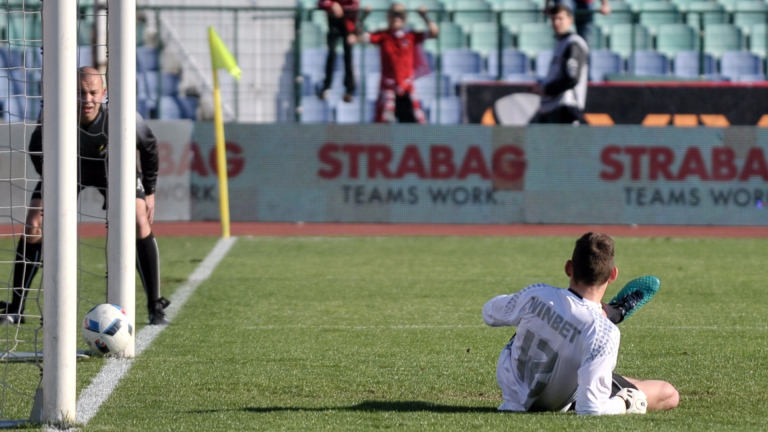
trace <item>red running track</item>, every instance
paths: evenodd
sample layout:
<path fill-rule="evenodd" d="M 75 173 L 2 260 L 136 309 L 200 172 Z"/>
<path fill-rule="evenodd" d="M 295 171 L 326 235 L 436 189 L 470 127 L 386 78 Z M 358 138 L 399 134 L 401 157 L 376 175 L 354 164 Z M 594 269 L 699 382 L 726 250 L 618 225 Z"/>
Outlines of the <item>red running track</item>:
<path fill-rule="evenodd" d="M 649 237 L 720 237 L 743 238 L 768 237 L 768 227 L 689 226 L 658 226 L 594 225 L 461 225 L 435 224 L 378 224 L 356 223 L 274 223 L 258 222 L 252 223 L 236 222 L 231 225 L 232 236 L 440 236 L 579 236 L 589 231 L 606 233 L 612 236 Z M 157 236 L 220 236 L 221 230 L 219 222 L 158 222 L 153 225 L 153 230 Z M 80 224 L 80 236 L 95 237 L 107 235 L 103 224 Z M 20 234 L 22 226 L 0 225 L 0 235 Z"/>

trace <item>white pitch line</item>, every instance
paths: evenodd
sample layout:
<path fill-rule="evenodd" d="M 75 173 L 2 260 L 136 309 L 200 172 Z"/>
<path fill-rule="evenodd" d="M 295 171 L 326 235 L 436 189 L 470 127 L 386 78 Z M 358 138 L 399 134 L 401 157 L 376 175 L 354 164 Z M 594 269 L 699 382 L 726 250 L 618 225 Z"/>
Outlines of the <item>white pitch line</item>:
<path fill-rule="evenodd" d="M 331 325 L 294 324 L 292 325 L 264 325 L 245 327 L 246 330 L 316 329 L 347 330 L 408 330 L 431 329 L 469 329 L 488 328 L 484 325 L 395 325 L 365 326 Z M 768 327 L 752 326 L 666 326 L 640 325 L 638 326 L 620 326 L 620 328 L 631 330 L 645 330 L 649 329 L 660 330 L 701 330 L 724 331 L 767 331 Z"/>
<path fill-rule="evenodd" d="M 76 422 L 83 425 L 87 424 L 97 413 L 101 405 L 107 400 L 118 384 L 131 368 L 134 359 L 121 359 L 109 358 L 99 373 L 82 392 L 76 406 Z M 214 248 L 190 276 L 187 281 L 177 289 L 171 297 L 172 304 L 166 310 L 167 318 L 172 321 L 200 284 L 208 278 L 219 263 L 223 259 L 234 244 L 238 238 L 221 238 Z M 139 356 L 167 326 L 147 326 L 137 333 L 135 355 Z"/>

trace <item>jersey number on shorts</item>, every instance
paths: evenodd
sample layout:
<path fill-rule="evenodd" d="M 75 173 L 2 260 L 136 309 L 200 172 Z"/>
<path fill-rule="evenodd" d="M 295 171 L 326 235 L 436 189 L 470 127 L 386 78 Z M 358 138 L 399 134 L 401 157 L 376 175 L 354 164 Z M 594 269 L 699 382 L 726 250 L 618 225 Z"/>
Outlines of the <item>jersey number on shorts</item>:
<path fill-rule="evenodd" d="M 530 389 L 527 397 L 532 399 L 538 397 L 544 390 L 549 380 L 549 376 L 554 370 L 558 358 L 558 354 L 546 340 L 539 338 L 536 344 L 536 348 L 545 354 L 545 359 L 542 361 L 529 361 L 529 352 L 536 336 L 528 329 L 523 338 L 520 354 L 518 358 L 517 370 L 520 379 L 528 384 Z M 536 380 L 537 375 L 542 375 L 542 379 Z"/>

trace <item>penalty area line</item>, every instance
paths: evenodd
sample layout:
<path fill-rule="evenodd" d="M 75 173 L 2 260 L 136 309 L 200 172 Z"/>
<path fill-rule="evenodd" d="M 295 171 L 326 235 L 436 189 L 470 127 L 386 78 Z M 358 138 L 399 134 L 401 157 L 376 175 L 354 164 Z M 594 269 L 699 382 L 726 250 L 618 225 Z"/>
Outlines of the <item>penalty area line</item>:
<path fill-rule="evenodd" d="M 130 369 L 134 359 L 121 359 L 109 358 L 99 373 L 83 391 L 77 401 L 76 408 L 76 422 L 84 426 L 96 415 L 102 404 L 106 401 L 122 379 Z M 171 297 L 171 304 L 166 310 L 167 318 L 172 321 L 200 284 L 208 278 L 219 263 L 227 254 L 236 241 L 236 237 L 221 238 L 213 249 L 189 277 L 187 281 L 178 288 Z M 166 327 L 148 325 L 136 334 L 136 341 L 135 356 L 138 357 Z"/>

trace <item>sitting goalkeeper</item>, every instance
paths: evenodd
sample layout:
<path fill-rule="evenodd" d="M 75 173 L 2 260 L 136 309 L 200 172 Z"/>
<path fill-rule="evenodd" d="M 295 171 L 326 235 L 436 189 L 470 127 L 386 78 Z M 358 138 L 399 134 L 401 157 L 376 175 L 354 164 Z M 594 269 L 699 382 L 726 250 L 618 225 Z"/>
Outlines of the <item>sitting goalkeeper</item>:
<path fill-rule="evenodd" d="M 158 154 L 155 136 L 141 117 L 137 113 L 136 142 L 142 170 L 136 172 L 136 265 L 147 296 L 147 306 L 149 314 L 149 324 L 156 325 L 169 324 L 163 310 L 171 303 L 160 296 L 159 250 L 151 226 L 154 214 L 154 196 L 158 167 Z M 81 67 L 78 72 L 79 167 L 79 179 L 78 194 L 84 187 L 95 187 L 104 196 L 106 209 L 107 180 L 108 110 L 102 101 L 107 93 L 101 75 L 93 67 Z M 41 264 L 43 207 L 41 180 L 33 192 L 26 220 L 25 233 L 18 243 L 13 273 L 13 298 L 11 303 L 0 302 L 0 324 L 24 324 L 25 299 L 32 281 Z M 31 136 L 29 146 L 30 156 L 37 172 L 42 175 L 42 129 L 39 125 Z"/>
<path fill-rule="evenodd" d="M 502 351 L 497 364 L 497 381 L 502 390 L 503 403 L 498 410 L 517 411 L 565 411 L 575 408 L 576 413 L 590 415 L 634 413 L 643 414 L 647 410 L 668 410 L 677 407 L 679 396 L 677 390 L 668 382 L 651 380 L 643 381 L 624 377 L 613 372 L 617 362 L 620 334 L 616 324 L 634 312 L 654 295 L 660 285 L 657 278 L 648 276 L 633 280 L 607 305 L 600 303 L 608 284 L 616 280 L 619 271 L 614 266 L 614 242 L 608 235 L 587 233 L 576 242 L 572 257 L 566 264 L 565 271 L 570 278 L 570 288 L 563 289 L 543 284 L 532 285 L 514 294 L 495 297 L 486 303 L 483 309 L 483 320 L 490 326 L 516 326 L 517 332 Z"/>

